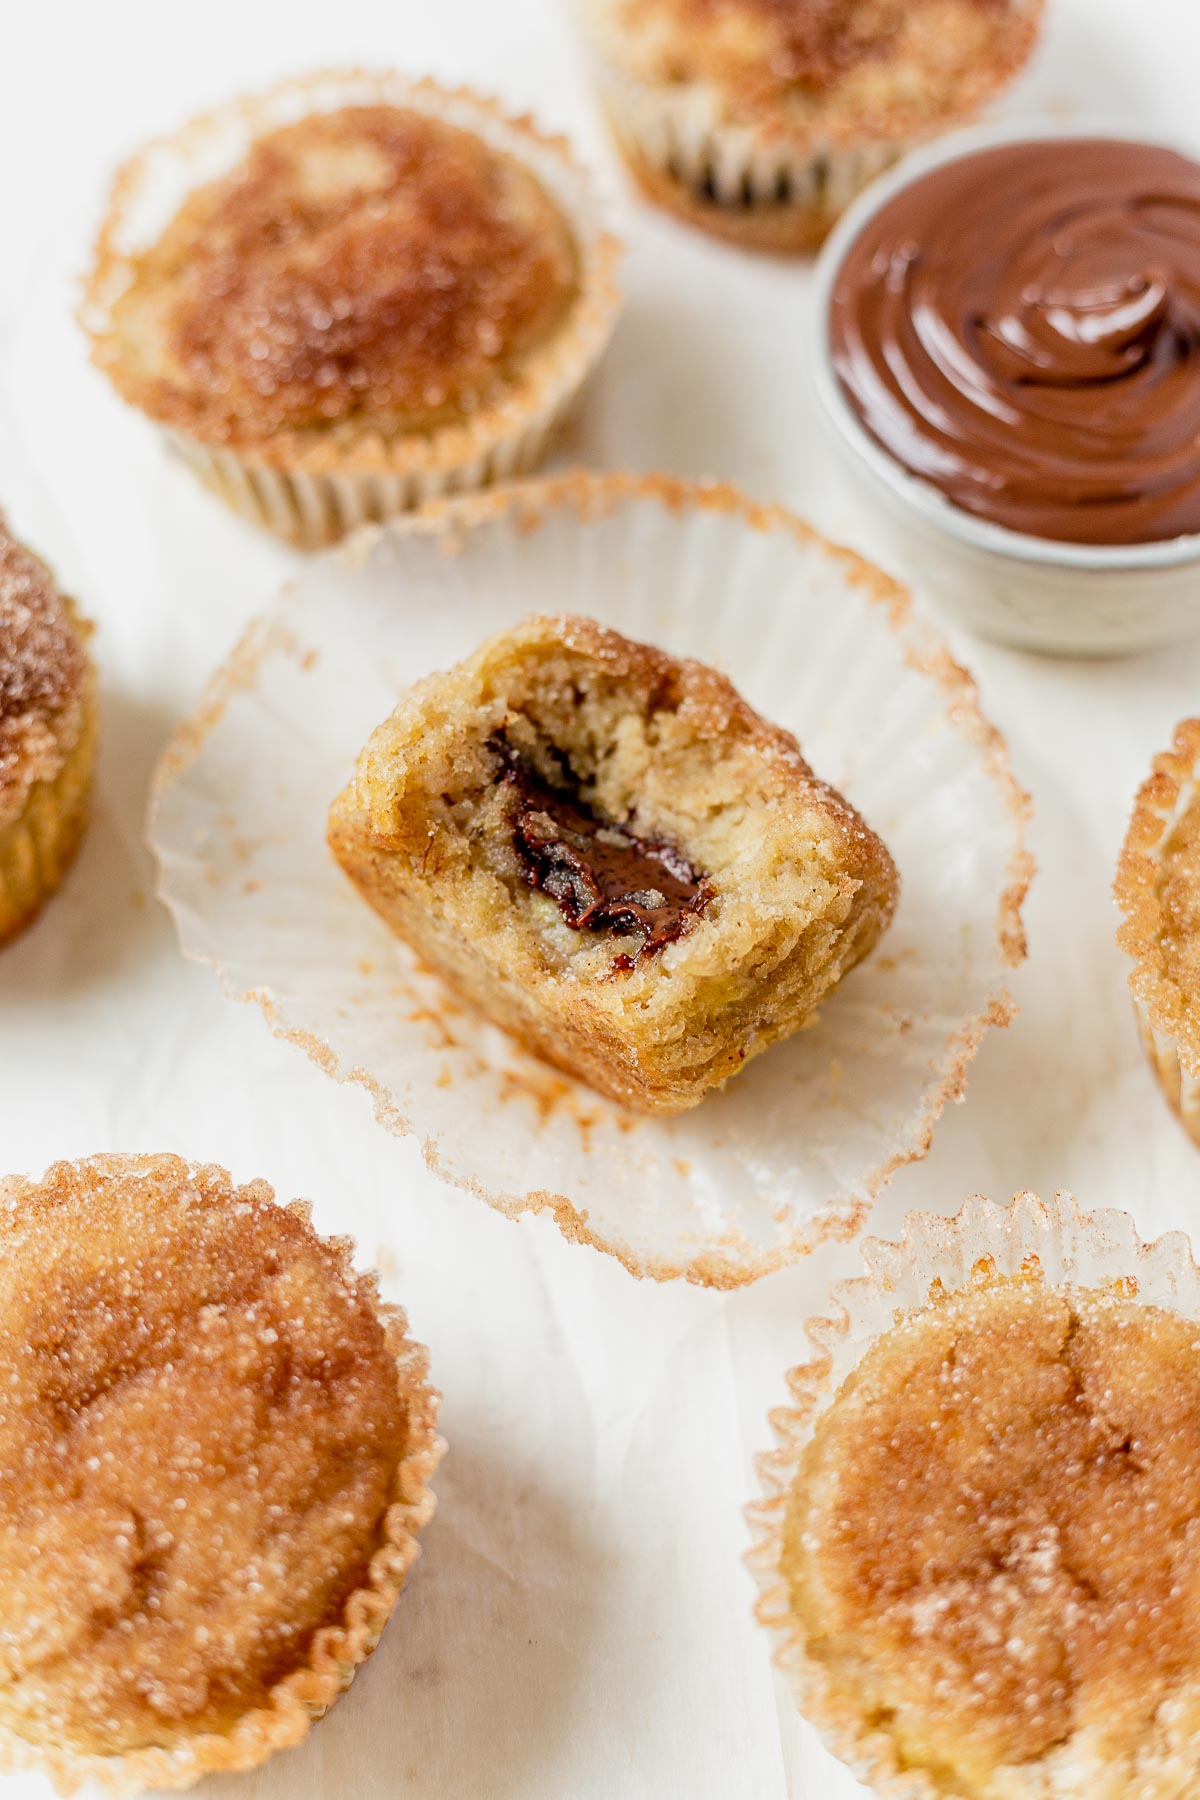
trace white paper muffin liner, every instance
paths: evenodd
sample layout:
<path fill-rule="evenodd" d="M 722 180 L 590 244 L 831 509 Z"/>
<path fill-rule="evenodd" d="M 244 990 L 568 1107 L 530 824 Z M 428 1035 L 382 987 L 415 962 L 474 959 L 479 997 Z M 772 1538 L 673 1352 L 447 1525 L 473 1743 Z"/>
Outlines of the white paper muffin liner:
<path fill-rule="evenodd" d="M 964 1090 L 968 1066 L 988 1026 L 1010 1019 L 1006 974 L 1025 954 L 1020 912 L 1032 865 L 1022 843 L 1026 799 L 1011 777 L 1002 740 L 979 714 L 971 681 L 917 621 L 902 590 L 778 509 L 754 506 L 728 488 L 696 488 L 666 478 L 575 473 L 472 497 L 358 536 L 337 555 L 320 559 L 250 631 L 162 760 L 151 805 L 150 840 L 186 954 L 215 965 L 227 994 L 260 1003 L 275 1032 L 303 1046 L 332 1076 L 365 1085 L 386 1128 L 419 1135 L 431 1170 L 510 1214 L 549 1209 L 566 1235 L 614 1254 L 634 1273 L 733 1287 L 797 1258 L 830 1234 L 852 1235 L 895 1169 L 926 1154 L 941 1107 Z M 692 1112 L 672 1119 L 636 1118 L 542 1064 L 447 994 L 362 901 L 325 846 L 326 813 L 368 737 L 412 680 L 466 656 L 487 636 L 531 612 L 571 610 L 723 669 L 765 716 L 795 731 L 816 772 L 840 787 L 892 849 L 903 883 L 896 919 L 878 949 L 824 1005 L 818 1023 L 766 1054 Z"/>
<path fill-rule="evenodd" d="M 1156 758 L 1152 774 L 1139 791 L 1114 884 L 1115 897 L 1125 917 L 1117 942 L 1135 961 L 1128 980 L 1142 1045 L 1167 1097 L 1193 1141 L 1200 1145 L 1200 1027 L 1193 1015 L 1194 1007 L 1163 968 L 1160 940 L 1161 920 L 1156 891 L 1165 847 L 1179 819 L 1196 802 L 1200 786 L 1200 718 L 1181 722 L 1171 750 Z"/>
<path fill-rule="evenodd" d="M 528 167 L 568 219 L 580 255 L 580 292 L 567 320 L 546 345 L 530 355 L 524 380 L 504 400 L 455 425 L 390 438 L 366 430 L 349 445 L 329 433 L 277 433 L 254 451 L 236 449 L 167 426 L 160 429 L 196 474 L 240 513 L 300 548 L 319 548 L 366 522 L 379 521 L 443 495 L 472 489 L 531 471 L 545 457 L 612 335 L 620 305 L 616 279 L 621 247 L 609 230 L 590 176 L 574 160 L 566 140 L 541 133 L 527 117 L 509 117 L 489 98 L 390 73 L 347 71 L 288 81 L 260 96 L 241 99 L 194 120 L 176 134 L 154 141 L 127 163 L 116 179 L 81 312 L 99 367 L 118 371 L 124 356 L 112 329 L 112 306 L 131 281 L 134 258 L 154 243 L 190 192 L 236 168 L 256 137 L 315 113 L 357 104 L 385 104 L 412 109 L 468 131 Z"/>
<path fill-rule="evenodd" d="M 871 1345 L 904 1315 L 928 1306 L 935 1283 L 948 1294 L 1003 1276 L 1041 1277 L 1048 1286 L 1119 1290 L 1142 1302 L 1200 1320 L 1200 1274 L 1186 1234 L 1174 1230 L 1144 1245 L 1129 1214 L 1116 1209 L 1087 1212 L 1067 1193 L 1046 1201 L 1025 1192 L 1003 1207 L 975 1195 L 954 1218 L 918 1213 L 907 1216 L 899 1242 L 864 1239 L 861 1249 L 868 1275 L 833 1285 L 827 1315 L 804 1323 L 809 1359 L 787 1373 L 788 1403 L 770 1414 L 777 1447 L 757 1458 L 763 1496 L 746 1507 L 752 1542 L 746 1559 L 760 1590 L 755 1614 L 773 1638 L 774 1657 L 799 1708 L 817 1728 L 825 1744 L 875 1793 L 890 1800 L 950 1800 L 951 1790 L 916 1769 L 900 1769 L 890 1736 L 870 1729 L 836 1702 L 822 1664 L 810 1656 L 791 1607 L 782 1554 L 790 1495 L 816 1423 Z M 1014 1800 L 1135 1800 L 1180 1800 L 1195 1793 L 1199 1774 L 1195 1747 L 1173 1745 L 1169 1722 L 1163 1721 L 1161 1745 L 1148 1746 L 1143 1779 L 1131 1789 L 1127 1769 L 1106 1769 L 1078 1740 L 1002 1789 Z"/>

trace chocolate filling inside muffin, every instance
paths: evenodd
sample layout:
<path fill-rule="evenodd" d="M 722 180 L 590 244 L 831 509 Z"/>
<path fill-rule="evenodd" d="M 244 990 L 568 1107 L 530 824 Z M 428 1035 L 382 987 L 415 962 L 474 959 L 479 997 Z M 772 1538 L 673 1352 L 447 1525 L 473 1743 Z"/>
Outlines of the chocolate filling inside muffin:
<path fill-rule="evenodd" d="M 680 938 L 712 898 L 713 888 L 672 843 L 639 836 L 628 823 L 619 824 L 595 809 L 581 794 L 579 781 L 564 754 L 556 753 L 562 776 L 552 784 L 544 779 L 529 759 L 511 745 L 505 728 L 487 741 L 502 763 L 497 779 L 510 790 L 513 846 L 530 886 L 554 898 L 566 923 L 574 929 L 642 936 L 637 951 L 617 957 L 613 967 L 628 970 L 639 957 L 652 954 Z"/>

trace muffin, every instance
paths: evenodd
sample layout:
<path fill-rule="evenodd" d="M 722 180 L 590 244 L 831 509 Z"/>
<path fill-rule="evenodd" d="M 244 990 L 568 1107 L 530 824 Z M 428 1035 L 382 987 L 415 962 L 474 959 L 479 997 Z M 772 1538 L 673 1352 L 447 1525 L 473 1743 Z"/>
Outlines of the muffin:
<path fill-rule="evenodd" d="M 1193 1140 L 1200 1144 L 1200 792 L 1196 783 L 1200 759 L 1200 719 L 1187 719 L 1178 726 L 1171 750 L 1155 758 L 1153 771 L 1139 791 L 1118 866 L 1113 892 L 1124 918 L 1116 941 L 1134 962 L 1128 980 L 1143 1045 L 1167 1097 Z"/>
<path fill-rule="evenodd" d="M 648 197 L 697 226 L 745 247 L 786 253 L 813 250 L 857 191 L 910 145 L 967 118 L 1009 80 L 1027 59 L 1036 37 L 1043 0 L 582 0 L 604 107 L 629 167 Z"/>
<path fill-rule="evenodd" d="M 225 1171 L 166 1157 L 103 1156 L 54 1166 L 41 1182 L 12 1178 L 0 1183 L 0 1358 L 6 1371 L 0 1428 L 5 1480 L 0 1498 L 0 1745 L 6 1765 L 46 1770 L 65 1793 L 86 1778 L 119 1788 L 188 1786 L 207 1771 L 249 1768 L 302 1739 L 374 1647 L 417 1552 L 415 1533 L 433 1511 L 426 1484 L 441 1454 L 425 1352 L 407 1337 L 403 1314 L 380 1303 L 374 1278 L 353 1273 L 347 1241 L 318 1239 L 303 1205 L 278 1206 L 265 1182 L 236 1188 Z"/>
<path fill-rule="evenodd" d="M 982 1207 L 956 1221 L 923 1220 L 901 1246 L 884 1246 L 874 1281 L 848 1284 L 852 1318 L 813 1330 L 833 1351 L 790 1377 L 796 1404 L 775 1421 L 783 1448 L 763 1462 L 774 1498 L 756 1511 L 762 1618 L 778 1630 L 800 1701 L 854 1768 L 881 1791 L 923 1800 L 1161 1800 L 1200 1792 L 1200 1349 L 1196 1268 L 1183 1245 L 1164 1240 L 1116 1275 L 1111 1214 L 1090 1222 L 1024 1198 L 1021 1222 Z M 1082 1234 L 1081 1269 L 1063 1238 Z M 839 1381 L 832 1361 L 850 1363 Z"/>
<path fill-rule="evenodd" d="M 123 397 L 161 425 L 197 472 L 239 510 L 296 544 L 314 546 L 430 498 L 529 468 L 540 459 L 607 341 L 615 318 L 617 246 L 599 221 L 589 183 L 560 141 L 543 137 L 527 119 L 509 120 L 485 99 L 391 76 L 319 75 L 201 119 L 143 151 L 118 174 L 82 312 L 96 361 Z"/>
<path fill-rule="evenodd" d="M 795 1032 L 880 938 L 892 914 L 899 884 L 888 851 L 840 795 L 815 778 L 791 735 L 759 718 L 716 671 L 631 641 L 587 618 L 535 617 L 493 638 L 462 665 L 418 683 L 372 737 L 329 817 L 329 844 L 366 899 L 423 960 L 526 1046 L 627 1107 L 670 1114 L 691 1107 L 773 1043 Z"/>
<path fill-rule="evenodd" d="M 71 601 L 59 594 L 48 569 L 9 533 L 0 515 L 0 947 L 16 936 L 36 915 L 59 886 L 76 853 L 87 819 L 97 735 L 97 681 L 88 646 L 90 629 Z"/>

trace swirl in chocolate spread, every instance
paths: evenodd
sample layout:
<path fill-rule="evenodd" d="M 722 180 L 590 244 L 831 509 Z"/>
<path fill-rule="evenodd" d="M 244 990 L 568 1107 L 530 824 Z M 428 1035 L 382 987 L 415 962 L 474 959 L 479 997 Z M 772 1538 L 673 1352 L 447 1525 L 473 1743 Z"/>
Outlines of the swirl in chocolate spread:
<path fill-rule="evenodd" d="M 579 782 L 560 754 L 561 780 L 551 785 L 501 731 L 488 739 L 488 748 L 501 759 L 497 780 L 512 792 L 513 847 L 528 883 L 554 900 L 571 929 L 642 935 L 637 953 L 617 956 L 613 968 L 630 970 L 638 959 L 658 951 L 682 936 L 712 898 L 712 888 L 677 848 L 662 840 L 641 838 L 627 825 L 606 820 L 579 793 Z"/>
<path fill-rule="evenodd" d="M 1131 142 L 1082 138 L 1016 143 L 984 150 L 934 169 L 899 191 L 870 218 L 852 243 L 835 278 L 829 320 L 835 368 L 846 395 L 869 432 L 900 464 L 939 488 L 957 506 L 1003 526 L 1047 539 L 1094 545 L 1146 544 L 1200 531 L 1200 165 L 1168 149 Z"/>

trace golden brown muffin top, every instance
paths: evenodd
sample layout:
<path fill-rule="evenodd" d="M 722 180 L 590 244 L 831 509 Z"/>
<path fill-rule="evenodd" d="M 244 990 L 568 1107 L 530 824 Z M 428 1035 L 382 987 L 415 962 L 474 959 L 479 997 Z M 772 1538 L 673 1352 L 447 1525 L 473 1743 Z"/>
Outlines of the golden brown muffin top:
<path fill-rule="evenodd" d="M 19 813 L 34 782 L 54 779 L 61 765 L 65 738 L 72 736 L 82 703 L 89 667 L 80 629 L 68 605 L 59 594 L 45 565 L 10 535 L 0 515 L 0 818 Z"/>
<path fill-rule="evenodd" d="M 1139 789 L 1115 878 L 1114 895 L 1124 916 L 1117 943 L 1135 960 L 1129 986 L 1155 1029 L 1176 1037 L 1182 1062 L 1191 1073 L 1200 1073 L 1200 797 L 1195 774 L 1200 765 L 1200 718 L 1180 722 L 1171 749 L 1155 758 L 1152 773 Z"/>
<path fill-rule="evenodd" d="M 992 1794 L 995 1770 L 1028 1765 L 1079 1739 L 1099 1762 L 1134 1754 L 1154 1737 L 1161 1707 L 1178 1694 L 1200 1716 L 1200 1329 L 1195 1322 L 1118 1295 L 1047 1289 L 1036 1281 L 1010 1281 L 954 1296 L 912 1317 L 877 1341 L 818 1424 L 793 1501 L 785 1557 L 795 1608 L 805 1623 L 811 1652 L 826 1661 L 859 1719 L 894 1735 L 902 1762 L 931 1768 L 954 1794 Z"/>
<path fill-rule="evenodd" d="M 277 1206 L 263 1182 L 235 1189 L 224 1172 L 163 1156 L 56 1165 L 41 1182 L 0 1182 L 0 1649 L 0 1718 L 39 1743 L 110 1752 L 229 1725 L 307 1658 L 315 1630 L 336 1620 L 378 1547 L 407 1433 L 406 1409 L 371 1279 L 352 1275 L 343 1246 L 318 1240 L 303 1209 Z"/>
<path fill-rule="evenodd" d="M 114 340 L 102 357 L 125 396 L 162 421 L 204 438 L 245 447 L 277 431 L 374 430 L 387 434 L 425 433 L 494 405 L 521 376 L 523 362 L 559 329 L 579 289 L 578 253 L 568 221 L 531 171 L 513 156 L 416 108 L 371 103 L 315 114 L 257 138 L 236 170 L 191 194 L 155 244 L 133 259 L 132 281 L 111 309 Z"/>
<path fill-rule="evenodd" d="M 718 91 L 737 117 L 764 127 L 820 124 L 833 131 L 897 136 L 929 129 L 930 121 L 969 109 L 1008 77 L 1030 49 L 1042 0 L 606 0 L 618 13 L 626 44 L 647 76 L 662 83 L 703 83 Z"/>
<path fill-rule="evenodd" d="M 1186 996 L 1190 1009 L 1200 1009 L 1200 797 L 1193 796 L 1169 835 L 1163 849 L 1158 885 L 1159 939 L 1164 974 Z"/>

